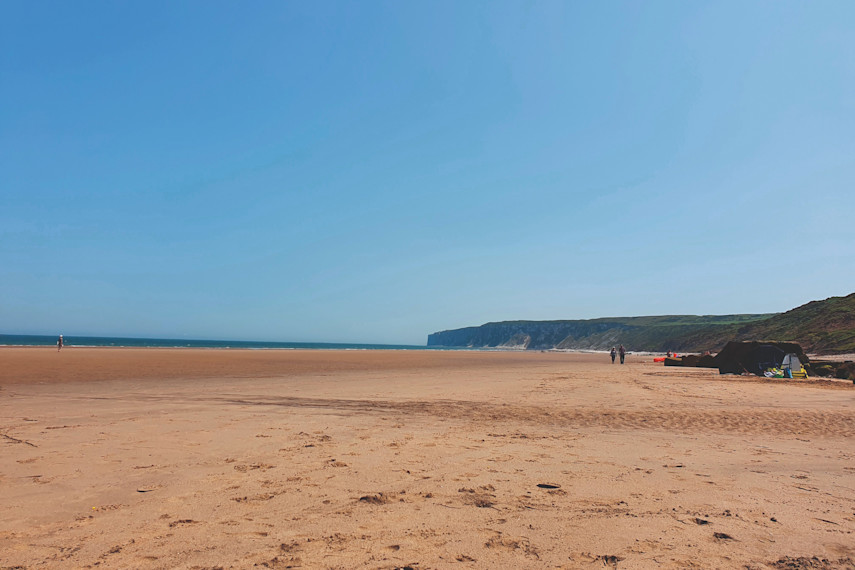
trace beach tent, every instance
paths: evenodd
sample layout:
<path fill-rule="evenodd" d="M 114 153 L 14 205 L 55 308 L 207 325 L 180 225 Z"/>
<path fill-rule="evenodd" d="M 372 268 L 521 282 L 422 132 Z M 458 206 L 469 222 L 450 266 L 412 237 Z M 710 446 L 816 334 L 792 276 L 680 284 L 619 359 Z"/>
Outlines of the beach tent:
<path fill-rule="evenodd" d="M 769 368 L 781 368 L 784 359 L 787 354 L 794 354 L 800 364 L 809 361 L 798 344 L 789 342 L 761 341 L 730 341 L 715 358 L 715 362 L 721 374 L 739 374 L 746 372 L 761 375 Z"/>
<path fill-rule="evenodd" d="M 802 369 L 802 365 L 796 354 L 789 353 L 784 356 L 782 363 L 782 369 L 789 369 L 793 371 L 799 371 Z"/>
<path fill-rule="evenodd" d="M 772 368 L 780 368 L 786 355 L 784 351 L 773 345 L 769 344 L 759 345 L 751 354 L 748 362 L 749 364 L 748 371 L 757 374 L 761 374 L 766 370 Z"/>
<path fill-rule="evenodd" d="M 807 374 L 801 362 L 796 354 L 788 353 L 785 356 L 781 366 L 784 372 L 785 377 L 792 378 L 799 378 L 808 379 Z"/>

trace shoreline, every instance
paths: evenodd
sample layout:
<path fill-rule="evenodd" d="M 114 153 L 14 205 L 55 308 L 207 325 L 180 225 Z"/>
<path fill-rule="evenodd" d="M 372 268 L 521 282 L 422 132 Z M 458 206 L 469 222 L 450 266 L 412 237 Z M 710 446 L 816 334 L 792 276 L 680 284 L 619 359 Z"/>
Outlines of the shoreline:
<path fill-rule="evenodd" d="M 0 369 L 0 386 L 12 384 L 103 381 L 130 378 L 153 380 L 175 378 L 205 378 L 290 377 L 307 373 L 336 374 L 356 371 L 421 370 L 480 367 L 525 366 L 566 360 L 570 355 L 560 353 L 544 354 L 532 351 L 390 350 L 322 350 L 310 349 L 268 350 L 179 347 L 74 347 L 57 352 L 56 347 L 0 347 L 4 365 Z"/>
<path fill-rule="evenodd" d="M 332 345 L 312 347 L 305 346 L 283 347 L 216 346 L 150 346 L 118 345 L 86 345 L 64 344 L 63 350 L 87 349 L 158 350 L 180 350 L 285 351 L 372 351 L 453 352 L 516 353 L 579 354 L 609 355 L 609 350 L 589 349 L 530 349 L 507 347 L 457 347 L 390 345 L 370 345 L 362 347 L 355 345 L 351 347 L 334 345 L 333 343 L 316 343 Z M 855 353 L 829 354 L 806 353 L 811 360 L 828 360 L 842 362 L 855 361 Z M 8 349 L 56 349 L 56 344 L 0 344 L 0 351 Z M 668 352 L 644 351 L 634 351 L 628 350 L 627 355 L 646 357 L 657 357 L 666 356 Z M 689 352 L 671 351 L 682 356 L 689 355 L 703 355 L 698 352 Z M 311 343 L 292 343 L 296 344 L 313 344 Z"/>

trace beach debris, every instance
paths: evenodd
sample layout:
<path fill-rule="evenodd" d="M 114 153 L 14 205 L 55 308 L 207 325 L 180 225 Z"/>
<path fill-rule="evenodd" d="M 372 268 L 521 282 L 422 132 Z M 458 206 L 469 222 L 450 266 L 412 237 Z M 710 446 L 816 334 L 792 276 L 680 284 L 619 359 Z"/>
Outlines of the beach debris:
<path fill-rule="evenodd" d="M 799 570 L 803 569 L 830 570 L 851 568 L 855 567 L 855 560 L 850 557 L 839 559 L 835 561 L 817 557 L 791 557 L 787 556 L 779 559 L 775 562 L 770 564 L 771 567 L 780 570 Z"/>
<path fill-rule="evenodd" d="M 0 433 L 0 437 L 1 436 L 14 443 L 18 443 L 28 445 L 34 447 L 38 447 L 38 446 L 28 441 L 16 438 L 3 433 Z"/>
<path fill-rule="evenodd" d="M 171 528 L 179 525 L 192 524 L 197 524 L 200 522 L 192 519 L 181 519 L 169 523 L 169 527 Z"/>
<path fill-rule="evenodd" d="M 139 493 L 146 493 L 151 492 L 157 489 L 157 487 L 142 487 L 135 490 Z"/>
<path fill-rule="evenodd" d="M 288 543 L 280 543 L 280 551 L 285 552 L 293 552 L 298 550 L 302 548 L 301 543 L 295 540 Z M 307 541 L 311 541 L 308 538 Z"/>
<path fill-rule="evenodd" d="M 624 558 L 616 555 L 595 555 L 588 552 L 580 552 L 580 558 L 584 561 L 590 563 L 600 563 L 604 566 L 609 566 L 616 568 L 618 563 Z"/>
<path fill-rule="evenodd" d="M 715 532 L 713 536 L 717 539 L 722 540 L 735 540 L 733 537 L 725 533 L 719 532 Z"/>
<path fill-rule="evenodd" d="M 536 487 L 543 489 L 557 489 L 561 488 L 561 486 L 557 484 L 549 483 L 540 483 L 536 485 L 538 486 Z"/>
<path fill-rule="evenodd" d="M 706 525 L 711 524 L 711 522 L 707 520 L 695 517 L 693 520 L 697 525 Z"/>
<path fill-rule="evenodd" d="M 92 506 L 91 508 L 93 511 L 100 512 L 116 510 L 122 507 L 126 507 L 128 505 L 120 504 L 108 504 L 110 505 Z"/>
<path fill-rule="evenodd" d="M 373 495 L 366 495 L 359 498 L 359 502 L 362 502 L 370 504 L 374 504 L 379 505 L 388 503 L 390 500 L 388 496 L 385 493 L 381 492 Z"/>
<path fill-rule="evenodd" d="M 276 556 L 269 560 L 253 565 L 257 567 L 259 566 L 265 568 L 295 568 L 302 567 L 302 560 L 300 557 L 294 556 L 286 558 L 280 558 L 280 556 Z M 211 568 L 211 570 L 223 570 L 223 566 L 216 566 Z"/>

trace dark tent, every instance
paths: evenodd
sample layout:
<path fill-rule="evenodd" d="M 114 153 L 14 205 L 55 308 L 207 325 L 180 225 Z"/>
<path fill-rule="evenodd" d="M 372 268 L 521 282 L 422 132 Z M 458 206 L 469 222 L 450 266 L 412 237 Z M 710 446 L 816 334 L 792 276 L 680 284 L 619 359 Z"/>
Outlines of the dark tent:
<path fill-rule="evenodd" d="M 758 341 L 740 342 L 730 341 L 714 359 L 721 374 L 740 374 L 747 372 L 762 376 L 764 371 L 769 368 L 780 368 L 786 354 L 791 353 L 797 355 L 802 362 L 807 363 L 808 359 L 798 344 L 787 342 Z"/>
<path fill-rule="evenodd" d="M 757 374 L 761 374 L 766 370 L 772 368 L 780 368 L 787 353 L 779 348 L 769 344 L 765 344 L 757 347 L 750 353 L 748 361 L 750 364 L 747 371 Z"/>
<path fill-rule="evenodd" d="M 688 354 L 682 357 L 666 357 L 664 360 L 664 366 L 700 367 L 705 368 L 718 368 L 714 357 L 709 354 L 706 354 L 702 356 L 692 354 Z"/>

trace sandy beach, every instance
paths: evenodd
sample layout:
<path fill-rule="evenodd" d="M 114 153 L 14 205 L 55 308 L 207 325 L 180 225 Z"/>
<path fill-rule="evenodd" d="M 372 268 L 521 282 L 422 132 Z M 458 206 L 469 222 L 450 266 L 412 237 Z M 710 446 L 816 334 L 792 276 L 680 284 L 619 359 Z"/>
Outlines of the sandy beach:
<path fill-rule="evenodd" d="M 719 376 L 716 370 L 664 368 L 647 357 L 631 355 L 623 367 L 596 353 L 129 349 L 71 347 L 59 353 L 53 348 L 1 348 L 0 358 L 0 568 L 655 568 L 855 568 L 855 385 L 841 382 L 770 381 L 751 377 Z"/>

